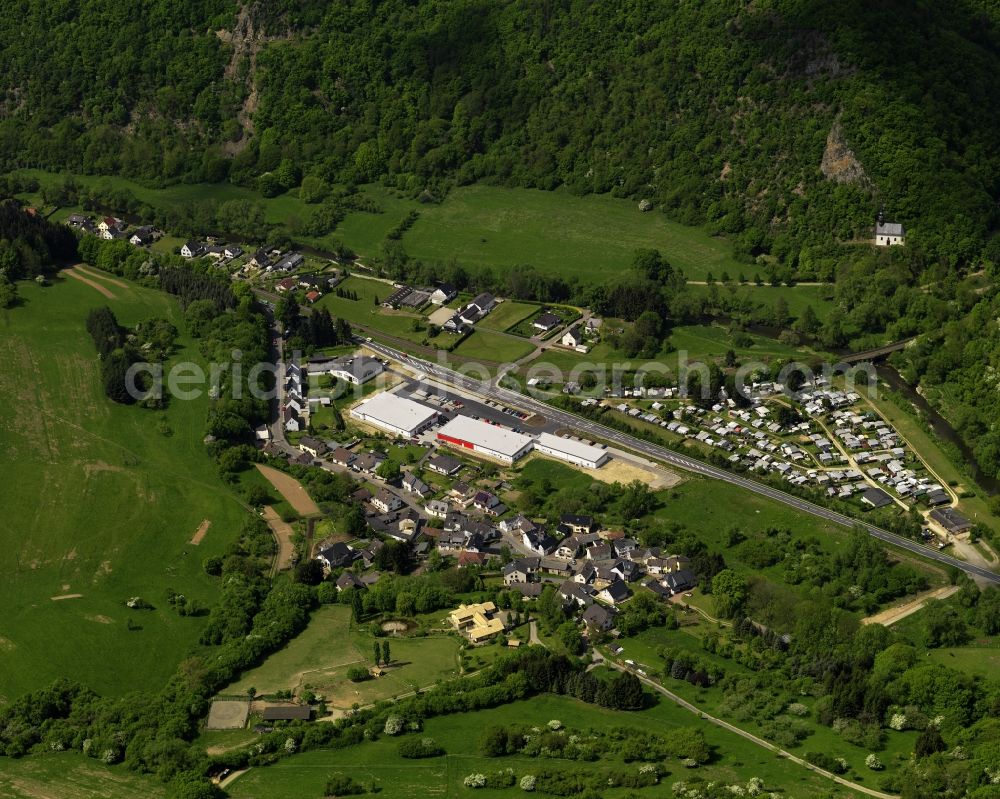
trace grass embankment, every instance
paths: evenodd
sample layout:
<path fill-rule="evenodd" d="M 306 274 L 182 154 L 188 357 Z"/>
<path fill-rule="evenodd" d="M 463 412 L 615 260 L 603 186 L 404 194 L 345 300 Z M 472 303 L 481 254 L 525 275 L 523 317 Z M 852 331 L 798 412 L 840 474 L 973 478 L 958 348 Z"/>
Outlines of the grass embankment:
<path fill-rule="evenodd" d="M 174 401 L 162 412 L 116 405 L 104 396 L 96 350 L 85 330 L 84 319 L 92 308 L 108 303 L 125 326 L 156 316 L 171 320 L 182 332 L 174 360 L 203 361 L 187 335 L 179 305 L 167 294 L 97 277 L 115 296 L 110 300 L 85 283 L 60 277 L 53 287 L 19 284 L 23 304 L 2 314 L 4 332 L 0 342 L 0 449 L 9 479 L 0 481 L 0 504 L 7 520 L 0 527 L 0 608 L 0 697 L 10 698 L 68 675 L 107 695 L 160 687 L 196 641 L 205 619 L 179 616 L 164 601 L 169 587 L 207 606 L 215 601 L 219 587 L 201 569 L 205 557 L 222 553 L 236 531 L 245 510 L 219 476 L 202 442 L 208 400 Z M 128 611 L 123 602 L 138 594 L 157 607 L 151 611 Z M 205 519 L 212 523 L 199 545 L 189 543 Z M 140 630 L 126 630 L 129 618 Z"/>

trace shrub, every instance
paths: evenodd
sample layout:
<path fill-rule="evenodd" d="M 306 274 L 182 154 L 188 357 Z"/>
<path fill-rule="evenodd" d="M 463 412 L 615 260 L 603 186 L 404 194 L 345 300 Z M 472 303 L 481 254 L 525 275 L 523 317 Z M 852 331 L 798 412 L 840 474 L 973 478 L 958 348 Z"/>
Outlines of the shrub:
<path fill-rule="evenodd" d="M 536 779 L 534 775 L 525 775 L 520 781 L 519 785 L 521 789 L 527 792 L 531 792 L 535 791 L 536 785 Z"/>
<path fill-rule="evenodd" d="M 865 760 L 865 765 L 872 770 L 880 770 L 884 768 L 883 764 L 878 756 L 874 753 L 870 753 Z"/>
<path fill-rule="evenodd" d="M 419 738 L 412 737 L 400 741 L 398 748 L 399 757 L 415 759 L 434 757 L 440 756 L 445 754 L 445 750 L 430 737 Z"/>
<path fill-rule="evenodd" d="M 473 774 L 467 775 L 463 781 L 465 787 L 476 789 L 482 788 L 486 786 L 486 776 L 481 773 L 475 773 Z"/>
<path fill-rule="evenodd" d="M 359 795 L 367 792 L 365 787 L 347 775 L 338 774 L 328 780 L 326 786 L 324 795 L 341 797 L 346 796 Z"/>
<path fill-rule="evenodd" d="M 370 679 L 371 676 L 368 670 L 360 666 L 354 666 L 347 670 L 347 678 L 353 682 L 361 682 Z"/>
<path fill-rule="evenodd" d="M 384 731 L 386 735 L 394 736 L 402 733 L 405 727 L 405 721 L 401 717 L 392 715 L 388 717 L 385 722 Z"/>

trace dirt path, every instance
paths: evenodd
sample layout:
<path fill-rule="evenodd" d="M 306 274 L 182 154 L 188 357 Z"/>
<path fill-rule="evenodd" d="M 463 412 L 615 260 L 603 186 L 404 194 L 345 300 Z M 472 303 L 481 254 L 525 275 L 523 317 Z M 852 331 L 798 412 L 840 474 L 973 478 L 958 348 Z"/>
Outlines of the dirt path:
<path fill-rule="evenodd" d="M 257 464 L 257 468 L 260 472 L 295 510 L 299 514 L 307 516 L 320 514 L 321 510 L 308 494 L 302 485 L 293 477 L 283 472 L 268 466 Z"/>
<path fill-rule="evenodd" d="M 718 718 L 712 716 L 656 682 L 640 675 L 636 675 L 640 681 L 666 697 L 682 708 L 696 714 L 703 720 L 720 727 L 772 752 L 777 756 L 801 766 L 838 784 L 879 799 L 898 799 L 898 795 L 882 792 L 853 782 L 820 768 L 797 756 L 749 732 Z M 608 660 L 605 664 L 619 671 L 632 671 L 619 664 Z"/>
<path fill-rule="evenodd" d="M 61 270 L 61 274 L 68 276 L 88 285 L 96 290 L 107 298 L 112 299 L 116 299 L 116 295 L 104 286 L 84 276 L 81 272 L 77 271 L 77 267 L 74 267 Z"/>
<path fill-rule="evenodd" d="M 926 592 L 907 603 L 884 610 L 874 615 L 861 620 L 861 624 L 881 624 L 885 626 L 889 626 L 922 609 L 928 600 L 935 599 L 944 599 L 951 596 L 959 590 L 959 586 L 946 586 L 941 588 Z"/>
<path fill-rule="evenodd" d="M 199 545 L 204 538 L 211 525 L 211 521 L 205 518 L 200 525 L 189 543 L 195 545 Z"/>
<path fill-rule="evenodd" d="M 284 522 L 271 506 L 265 506 L 263 514 L 277 541 L 278 549 L 274 567 L 275 571 L 289 568 L 294 550 L 292 539 L 294 531 L 290 524 Z"/>
<path fill-rule="evenodd" d="M 72 268 L 76 271 L 88 277 L 101 280 L 123 289 L 127 289 L 130 287 L 126 283 L 103 272 L 97 271 L 92 268 L 86 268 L 81 264 L 77 264 Z"/>
<path fill-rule="evenodd" d="M 66 594 L 49 597 L 53 601 L 59 601 L 73 599 L 82 598 L 83 595 L 78 593 L 72 593 L 70 594 Z"/>

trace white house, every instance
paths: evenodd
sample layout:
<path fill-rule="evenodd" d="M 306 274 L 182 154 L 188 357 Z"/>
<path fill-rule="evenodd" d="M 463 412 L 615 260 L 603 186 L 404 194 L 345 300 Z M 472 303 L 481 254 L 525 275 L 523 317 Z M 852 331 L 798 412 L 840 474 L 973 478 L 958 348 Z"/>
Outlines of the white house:
<path fill-rule="evenodd" d="M 900 246 L 905 244 L 905 231 L 902 223 L 888 222 L 885 221 L 884 214 L 880 212 L 878 216 L 875 228 L 875 242 L 876 246 Z"/>
<path fill-rule="evenodd" d="M 181 248 L 180 252 L 183 258 L 192 258 L 204 255 L 206 251 L 205 245 L 200 242 L 193 240 L 188 240 Z"/>
<path fill-rule="evenodd" d="M 564 333 L 560 341 L 563 346 L 574 348 L 583 345 L 583 338 L 578 327 L 574 327 Z"/>
<path fill-rule="evenodd" d="M 446 304 L 452 300 L 457 296 L 457 291 L 451 284 L 443 284 L 430 294 L 430 302 L 435 305 L 442 305 Z"/>

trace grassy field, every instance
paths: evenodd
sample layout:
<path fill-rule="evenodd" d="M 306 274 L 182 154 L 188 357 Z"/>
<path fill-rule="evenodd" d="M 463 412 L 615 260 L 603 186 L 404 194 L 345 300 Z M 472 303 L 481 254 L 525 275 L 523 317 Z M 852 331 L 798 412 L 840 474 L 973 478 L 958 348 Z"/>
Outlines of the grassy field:
<path fill-rule="evenodd" d="M 944 648 L 928 650 L 927 655 L 933 661 L 969 674 L 991 677 L 1000 671 L 1000 649 L 995 643 L 990 646 L 975 646 Z"/>
<path fill-rule="evenodd" d="M 460 343 L 451 353 L 455 359 L 464 360 L 472 360 L 479 359 L 500 362 L 513 362 L 533 351 L 534 345 L 525 340 L 519 340 L 511 336 L 487 330 L 476 330 L 467 338 Z"/>
<path fill-rule="evenodd" d="M 819 285 L 772 286 L 765 284 L 757 287 L 754 283 L 742 284 L 731 283 L 727 285 L 717 284 L 713 286 L 701 285 L 689 285 L 687 290 L 694 294 L 705 295 L 715 290 L 721 299 L 733 296 L 744 298 L 754 305 L 763 305 L 771 309 L 779 297 L 784 299 L 792 316 L 797 317 L 801 314 L 807 305 L 811 305 L 817 316 L 821 321 L 825 320 L 834 306 L 832 300 L 833 286 Z"/>
<path fill-rule="evenodd" d="M 768 788 L 801 799 L 824 797 L 839 799 L 858 796 L 854 792 L 841 788 L 738 737 L 702 721 L 667 701 L 639 713 L 613 712 L 563 697 L 546 695 L 494 709 L 427 720 L 423 734 L 432 738 L 448 752 L 444 757 L 420 761 L 400 759 L 395 739 L 387 738 L 338 751 L 315 751 L 289 757 L 270 767 L 251 770 L 226 788 L 233 799 L 294 799 L 322 795 L 326 781 L 337 773 L 349 775 L 359 782 L 374 782 L 384 799 L 409 799 L 414 796 L 460 797 L 474 793 L 462 785 L 465 776 L 474 772 L 489 773 L 510 767 L 519 778 L 543 768 L 589 772 L 610 766 L 624 766 L 621 761 L 610 757 L 594 763 L 521 757 L 486 758 L 479 755 L 477 743 L 483 729 L 492 724 L 524 724 L 541 726 L 556 718 L 572 730 L 602 729 L 623 725 L 659 733 L 690 727 L 701 729 L 718 756 L 712 764 L 690 771 L 675 760 L 663 764 L 661 785 L 636 791 L 622 788 L 604 790 L 600 793 L 609 799 L 621 799 L 628 795 L 651 798 L 669 795 L 669 787 L 674 781 L 699 778 L 745 784 L 753 775 L 765 778 Z M 474 795 L 492 799 L 519 794 L 519 787 L 500 790 L 480 789 Z"/>
<path fill-rule="evenodd" d="M 640 213 L 633 202 L 605 196 L 576 197 L 567 192 L 501 188 L 477 185 L 454 189 L 439 205 L 420 206 L 420 217 L 402 239 L 407 253 L 420 259 L 446 261 L 454 258 L 463 263 L 493 267 L 531 264 L 543 272 L 594 283 L 606 280 L 607 276 L 630 266 L 636 249 L 657 248 L 690 279 L 703 279 L 710 272 L 718 276 L 725 270 L 734 275 L 748 268 L 734 262 L 729 244 L 698 229 L 674 223 L 658 212 Z"/>
<path fill-rule="evenodd" d="M 116 405 L 105 398 L 100 384 L 98 358 L 83 324 L 89 310 L 107 302 L 125 325 L 160 315 L 183 329 L 183 317 L 174 299 L 155 291 L 106 283 L 116 298 L 107 300 L 93 288 L 76 280 L 59 279 L 55 286 L 19 285 L 24 305 L 2 313 L 0 393 L 0 454 L 16 478 L 0 482 L 0 500 L 7 521 L 0 526 L 0 608 L 0 696 L 9 698 L 67 675 L 108 694 L 161 686 L 181 658 L 195 644 L 204 619 L 177 616 L 164 602 L 167 587 L 210 606 L 219 588 L 201 569 L 205 557 L 222 553 L 246 512 L 219 478 L 202 442 L 207 400 L 171 403 L 164 413 Z M 139 594 L 157 607 L 154 611 L 129 612 L 122 603 Z M 182 335 L 177 358 L 201 360 L 190 341 Z M 212 524 L 199 546 L 188 543 L 203 520 Z M 125 630 L 129 617 L 140 630 Z"/>
<path fill-rule="evenodd" d="M 359 683 L 351 683 L 346 676 L 350 666 L 373 666 L 372 644 L 376 639 L 366 626 L 358 627 L 351 622 L 349 607 L 335 605 L 322 607 L 315 612 L 307 628 L 286 647 L 273 655 L 257 668 L 245 673 L 237 683 L 226 689 L 226 693 L 244 693 L 251 687 L 264 694 L 284 690 L 309 689 L 325 697 L 331 709 L 348 710 L 354 702 L 362 705 L 432 685 L 436 680 L 457 677 L 459 642 L 454 636 L 441 634 L 424 637 L 390 637 L 392 663 L 382 677 Z"/>
<path fill-rule="evenodd" d="M 139 796 L 148 799 L 159 799 L 167 795 L 164 786 L 151 777 L 137 775 L 120 766 L 113 768 L 106 767 L 98 761 L 78 753 L 64 753 L 37 755 L 15 760 L 5 757 L 0 765 L 0 796 L 4 799 L 103 799 L 134 799 Z"/>
<path fill-rule="evenodd" d="M 505 331 L 534 315 L 539 309 L 538 305 L 510 300 L 502 303 L 477 324 L 480 329 L 500 331 Z"/>

